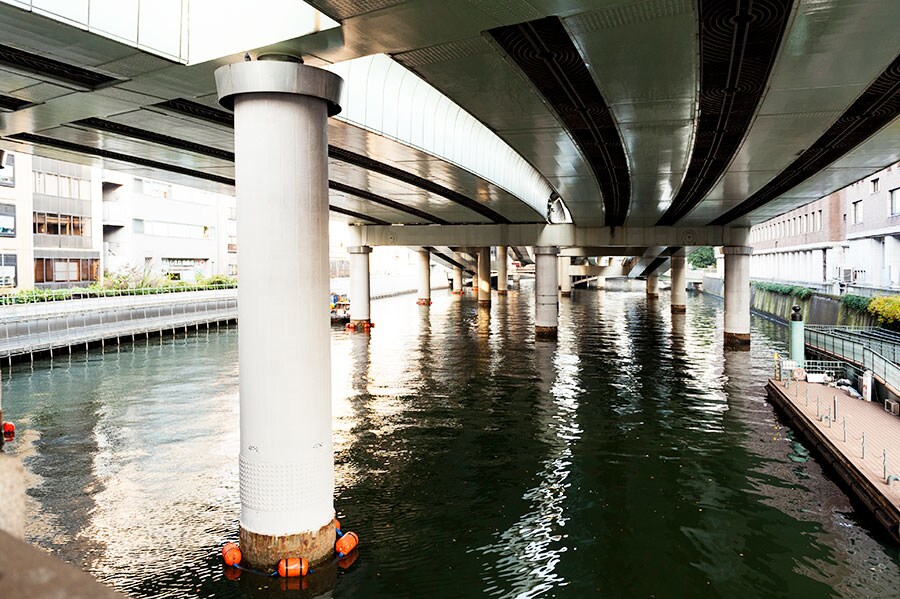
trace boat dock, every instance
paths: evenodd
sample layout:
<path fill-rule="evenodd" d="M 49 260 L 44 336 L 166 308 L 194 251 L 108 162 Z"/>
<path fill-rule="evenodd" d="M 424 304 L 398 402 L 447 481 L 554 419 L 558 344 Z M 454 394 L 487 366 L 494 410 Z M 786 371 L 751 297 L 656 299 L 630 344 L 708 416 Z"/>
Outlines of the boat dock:
<path fill-rule="evenodd" d="M 786 415 L 791 426 L 800 432 L 811 448 L 832 467 L 851 495 L 861 502 L 896 542 L 900 542 L 900 417 L 886 411 L 883 404 L 855 398 L 836 387 L 802 381 L 786 381 L 770 379 L 766 387 L 769 400 Z"/>

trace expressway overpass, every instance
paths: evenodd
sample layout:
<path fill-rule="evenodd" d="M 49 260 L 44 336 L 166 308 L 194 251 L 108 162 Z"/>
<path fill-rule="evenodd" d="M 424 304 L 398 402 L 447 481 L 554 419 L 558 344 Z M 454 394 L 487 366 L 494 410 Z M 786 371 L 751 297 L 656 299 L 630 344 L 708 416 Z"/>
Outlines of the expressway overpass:
<path fill-rule="evenodd" d="M 684 311 L 684 256 L 694 245 L 722 245 L 725 256 L 725 337 L 730 345 L 749 346 L 749 226 L 819 198 L 900 160 L 900 4 L 894 0 L 311 0 L 311 7 L 281 0 L 153 3 L 123 0 L 115 4 L 84 0 L 0 0 L 0 146 L 237 195 L 240 253 L 242 546 L 251 565 L 270 566 L 274 537 L 318 555 L 331 547 L 333 502 L 327 309 L 327 213 L 353 224 L 358 243 L 351 252 L 354 319 L 368 321 L 368 253 L 374 244 L 422 247 L 424 273 L 434 248 L 446 263 L 479 272 L 479 299 L 489 304 L 490 246 L 497 246 L 502 270 L 507 247 L 531 247 L 536 263 L 536 335 L 554 336 L 559 282 L 564 288 L 573 257 L 628 257 L 627 277 L 644 278 L 652 298 L 659 272 L 672 269 L 672 312 Z M 305 381 L 302 401 L 289 393 L 298 377 Z M 204 35 L 220 43 L 216 52 L 198 42 Z"/>

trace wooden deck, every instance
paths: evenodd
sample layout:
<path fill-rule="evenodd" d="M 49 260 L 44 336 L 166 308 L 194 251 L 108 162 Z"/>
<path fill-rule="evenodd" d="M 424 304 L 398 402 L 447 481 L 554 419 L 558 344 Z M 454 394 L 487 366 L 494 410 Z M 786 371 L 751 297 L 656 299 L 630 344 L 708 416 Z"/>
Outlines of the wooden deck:
<path fill-rule="evenodd" d="M 792 425 L 800 431 L 816 452 L 830 464 L 846 485 L 850 493 L 862 502 L 898 543 L 900 543 L 900 480 L 888 485 L 885 478 L 884 457 L 886 450 L 887 460 L 887 475 L 900 475 L 900 418 L 885 411 L 883 404 L 856 399 L 838 389 L 821 384 L 791 381 L 788 387 L 784 387 L 784 381 L 770 380 L 767 386 L 768 398 L 785 413 Z M 863 453 L 863 433 L 865 433 L 865 450 Z M 833 422 L 828 421 L 833 414 Z"/>

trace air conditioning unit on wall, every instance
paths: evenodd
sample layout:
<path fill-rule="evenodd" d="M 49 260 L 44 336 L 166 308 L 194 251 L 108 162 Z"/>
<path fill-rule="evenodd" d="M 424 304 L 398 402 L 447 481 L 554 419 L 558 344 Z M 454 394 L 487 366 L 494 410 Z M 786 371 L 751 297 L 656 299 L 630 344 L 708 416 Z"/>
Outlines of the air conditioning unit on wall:
<path fill-rule="evenodd" d="M 885 411 L 889 412 L 894 415 L 900 415 L 900 402 L 895 400 L 887 399 L 884 402 Z"/>

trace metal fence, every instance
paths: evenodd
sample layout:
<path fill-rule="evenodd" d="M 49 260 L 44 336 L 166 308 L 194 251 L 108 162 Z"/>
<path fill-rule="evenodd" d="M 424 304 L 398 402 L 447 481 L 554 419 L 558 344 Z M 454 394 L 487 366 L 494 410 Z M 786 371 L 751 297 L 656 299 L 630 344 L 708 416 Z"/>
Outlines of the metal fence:
<path fill-rule="evenodd" d="M 884 344 L 880 342 L 874 343 L 870 340 L 855 336 L 844 334 L 840 331 L 831 330 L 827 327 L 821 328 L 807 327 L 805 331 L 805 339 L 806 345 L 814 349 L 834 356 L 857 365 L 865 370 L 871 370 L 877 379 L 894 390 L 900 390 L 900 368 L 893 359 L 896 354 L 893 347 L 888 347 L 889 356 L 885 356 L 871 346 L 884 350 Z"/>
<path fill-rule="evenodd" d="M 237 318 L 237 289 L 173 293 L 158 295 L 134 295 L 115 297 L 103 297 L 7 306 L 0 309 L 0 358 L 10 358 L 14 356 L 87 344 L 107 339 L 120 338 L 179 329 L 210 323 L 231 321 Z"/>

